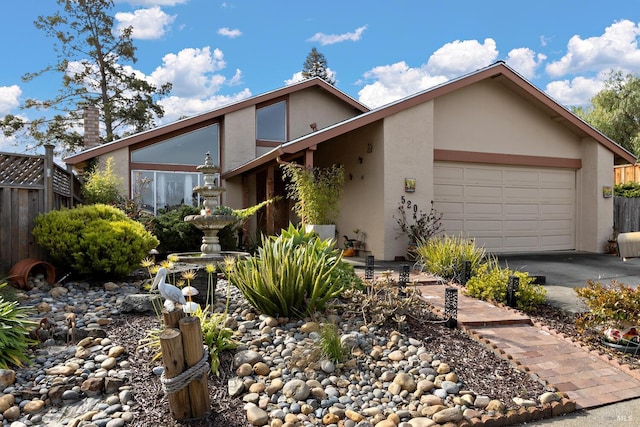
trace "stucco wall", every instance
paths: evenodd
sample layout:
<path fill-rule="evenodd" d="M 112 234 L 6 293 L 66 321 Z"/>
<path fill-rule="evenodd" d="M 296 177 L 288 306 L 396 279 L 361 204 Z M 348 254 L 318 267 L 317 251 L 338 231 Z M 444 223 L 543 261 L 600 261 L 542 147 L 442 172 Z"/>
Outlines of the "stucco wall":
<path fill-rule="evenodd" d="M 603 186 L 613 186 L 613 154 L 600 144 L 591 139 L 584 139 L 582 147 L 582 169 L 578 171 L 577 176 L 578 201 L 577 206 L 577 225 L 576 250 L 600 253 L 605 251 L 605 246 L 613 230 L 613 198 L 603 198 Z"/>
<path fill-rule="evenodd" d="M 403 236 L 398 237 L 398 229 L 396 219 L 399 205 L 403 196 L 424 211 L 429 211 L 433 197 L 433 170 L 434 126 L 433 117 L 434 106 L 433 102 L 427 102 L 384 119 L 383 127 L 384 141 L 384 204 L 383 208 L 384 216 L 384 247 L 381 255 L 375 254 L 386 260 L 391 260 L 398 256 L 405 255 L 408 242 L 407 238 Z M 404 188 L 405 178 L 414 178 L 416 183 L 415 193 L 407 193 Z"/>
<path fill-rule="evenodd" d="M 129 154 L 127 147 L 114 151 L 98 158 L 99 165 L 98 166 L 100 170 L 104 171 L 105 169 L 107 159 L 111 157 L 113 158 L 113 171 L 116 176 L 122 177 L 122 181 L 120 187 L 120 194 L 128 198 L 131 198 L 131 175 L 129 169 Z"/>
<path fill-rule="evenodd" d="M 310 124 L 315 122 L 318 130 L 357 115 L 356 111 L 350 106 L 330 95 L 323 90 L 316 88 L 310 88 L 306 90 L 290 94 L 289 99 L 289 138 L 294 139 L 312 132 Z"/>
<path fill-rule="evenodd" d="M 484 81 L 440 97 L 435 102 L 435 148 L 440 149 L 537 156 L 569 158 L 578 159 L 582 155 L 580 138 L 560 124 L 553 122 L 547 115 L 531 103 L 494 81 Z"/>
<path fill-rule="evenodd" d="M 344 190 L 341 200 L 340 214 L 336 222 L 338 236 L 346 235 L 355 239 L 354 229 L 359 229 L 366 234 L 365 241 L 366 249 L 379 258 L 382 256 L 384 246 L 384 227 L 380 226 L 384 222 L 383 199 L 384 171 L 384 153 L 382 141 L 382 123 L 376 123 L 349 133 L 326 143 L 320 145 L 314 155 L 314 165 L 321 167 L 326 167 L 336 163 L 344 164 L 345 174 L 345 181 Z M 340 239 L 339 247 L 343 247 Z"/>
<path fill-rule="evenodd" d="M 255 108 L 252 106 L 247 108 L 227 114 L 224 119 L 223 134 L 221 140 L 222 162 L 223 170 L 230 170 L 247 162 L 256 158 Z"/>

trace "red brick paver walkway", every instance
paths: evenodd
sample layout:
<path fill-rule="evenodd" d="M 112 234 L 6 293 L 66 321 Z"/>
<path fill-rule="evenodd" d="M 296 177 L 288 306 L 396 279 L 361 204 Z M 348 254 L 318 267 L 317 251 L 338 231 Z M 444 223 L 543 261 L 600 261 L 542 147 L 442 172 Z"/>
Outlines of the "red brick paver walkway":
<path fill-rule="evenodd" d="M 465 329 L 499 355 L 511 360 L 522 369 L 536 375 L 575 401 L 578 408 L 586 409 L 640 397 L 640 373 L 616 364 L 603 356 L 590 352 L 572 341 L 544 328 L 533 325 L 530 319 L 518 312 L 462 295 L 462 288 L 455 287 L 458 291 L 458 310 L 457 314 L 458 326 Z M 437 284 L 423 284 L 429 282 L 424 281 L 418 288 L 425 299 L 443 314 L 446 286 Z"/>

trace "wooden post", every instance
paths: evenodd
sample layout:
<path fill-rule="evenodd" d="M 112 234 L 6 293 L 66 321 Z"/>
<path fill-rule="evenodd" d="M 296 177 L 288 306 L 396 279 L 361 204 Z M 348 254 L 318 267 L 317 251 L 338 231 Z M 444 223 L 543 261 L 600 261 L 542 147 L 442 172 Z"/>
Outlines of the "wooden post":
<path fill-rule="evenodd" d="M 168 379 L 176 377 L 183 372 L 185 364 L 184 357 L 182 335 L 179 329 L 171 328 L 166 328 L 160 336 L 160 341 L 165 377 Z M 175 392 L 168 394 L 169 407 L 171 415 L 174 419 L 179 420 L 188 419 L 192 417 L 188 388 L 183 388 Z"/>
<path fill-rule="evenodd" d="M 199 318 L 195 316 L 191 316 L 183 318 L 179 322 L 179 326 L 182 333 L 182 339 L 184 351 L 184 357 L 187 368 L 191 367 L 199 362 L 204 355 L 202 332 Z M 199 378 L 195 378 L 188 386 L 188 391 L 191 407 L 192 417 L 197 419 L 203 417 L 211 412 L 211 407 L 208 386 L 208 372 L 204 372 Z"/>
<path fill-rule="evenodd" d="M 45 213 L 53 210 L 54 206 L 53 178 L 53 170 L 55 165 L 53 159 L 54 155 L 53 151 L 54 145 L 50 143 L 45 144 L 44 169 L 44 185 Z"/>
<path fill-rule="evenodd" d="M 162 310 L 163 321 L 165 328 L 179 328 L 179 320 L 184 317 L 184 312 L 181 310 L 174 310 L 171 312 L 165 311 L 167 310 Z"/>

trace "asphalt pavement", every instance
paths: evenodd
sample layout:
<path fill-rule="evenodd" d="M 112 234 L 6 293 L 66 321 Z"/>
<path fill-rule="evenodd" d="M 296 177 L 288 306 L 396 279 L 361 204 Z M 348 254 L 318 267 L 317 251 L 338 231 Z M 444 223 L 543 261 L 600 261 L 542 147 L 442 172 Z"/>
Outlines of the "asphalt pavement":
<path fill-rule="evenodd" d="M 602 283 L 613 283 L 614 281 L 636 287 L 640 282 L 640 258 L 628 258 L 624 260 L 616 255 L 569 251 L 505 254 L 496 254 L 502 265 L 516 271 L 525 271 L 534 276 L 541 276 L 544 280 L 544 285 L 547 290 L 547 299 L 550 304 L 571 312 L 583 311 L 584 307 L 576 296 L 574 288 L 586 286 L 589 280 L 598 281 Z"/>

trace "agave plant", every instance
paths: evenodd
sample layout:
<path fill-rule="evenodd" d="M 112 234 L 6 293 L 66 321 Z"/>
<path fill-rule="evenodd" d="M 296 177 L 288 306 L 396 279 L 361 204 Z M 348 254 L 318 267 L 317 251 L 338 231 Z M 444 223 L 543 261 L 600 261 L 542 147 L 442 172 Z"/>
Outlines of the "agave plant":
<path fill-rule="evenodd" d="M 30 362 L 27 350 L 31 346 L 36 344 L 36 341 L 30 338 L 29 332 L 36 327 L 36 323 L 28 318 L 29 314 L 33 311 L 31 307 L 20 307 L 18 303 L 14 301 L 7 301 L 0 293 L 0 369 L 6 369 L 10 366 L 15 366 L 20 367 Z M 0 289 L 8 284 L 3 280 L 0 284 Z"/>
<path fill-rule="evenodd" d="M 290 225 L 289 230 L 284 230 L 280 236 L 263 238 L 262 246 L 255 256 L 238 262 L 230 275 L 230 280 L 243 294 L 247 301 L 263 313 L 273 316 L 281 316 L 299 318 L 325 308 L 327 302 L 339 296 L 350 283 L 342 268 L 341 253 L 333 248 L 330 241 L 320 239 L 313 233 L 307 233 Z"/>

